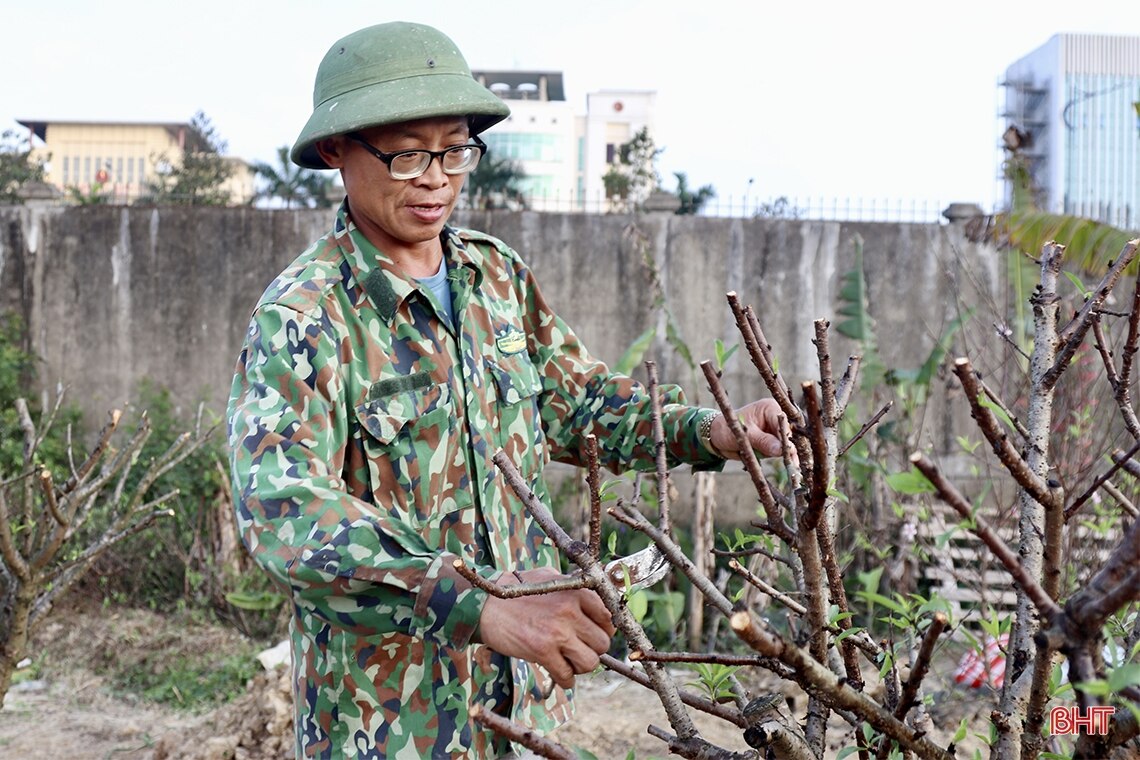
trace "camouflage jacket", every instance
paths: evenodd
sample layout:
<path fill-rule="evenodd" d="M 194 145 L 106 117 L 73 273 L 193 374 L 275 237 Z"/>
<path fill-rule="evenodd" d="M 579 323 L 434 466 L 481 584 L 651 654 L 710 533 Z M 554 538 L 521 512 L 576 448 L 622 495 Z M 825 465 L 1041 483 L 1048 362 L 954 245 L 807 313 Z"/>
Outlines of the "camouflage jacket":
<path fill-rule="evenodd" d="M 457 328 L 446 325 L 428 289 L 403 275 L 357 231 L 342 207 L 334 230 L 311 246 L 270 285 L 256 307 L 238 364 L 229 407 L 232 472 L 240 533 L 255 559 L 291 597 L 296 739 L 299 755 L 335 758 L 495 757 L 510 747 L 469 719 L 468 706 L 477 702 L 543 732 L 569 717 L 569 698 L 558 690 L 543 705 L 540 687 L 527 663 L 510 661 L 478 643 L 477 626 L 486 596 L 456 573 L 451 563 L 459 556 L 491 581 L 507 570 L 557 565 L 554 547 L 495 468 L 491 457 L 502 448 L 541 497 L 543 466 L 551 459 L 580 465 L 584 436 L 597 433 L 603 462 L 612 469 L 653 466 L 649 398 L 642 387 L 591 357 L 568 327 L 551 311 L 521 257 L 501 242 L 480 233 L 446 228 L 442 235 Z M 671 462 L 716 463 L 697 439 L 696 422 L 703 410 L 683 405 L 679 388 L 665 389 L 664 421 Z"/>

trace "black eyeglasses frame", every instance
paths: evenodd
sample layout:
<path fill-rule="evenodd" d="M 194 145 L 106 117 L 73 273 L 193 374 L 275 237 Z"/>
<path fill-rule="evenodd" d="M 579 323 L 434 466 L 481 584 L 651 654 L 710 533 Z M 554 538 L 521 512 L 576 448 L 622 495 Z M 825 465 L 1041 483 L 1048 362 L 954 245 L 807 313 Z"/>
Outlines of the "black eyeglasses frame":
<path fill-rule="evenodd" d="M 409 154 L 429 154 L 430 158 L 420 173 L 409 177 L 393 178 L 400 180 L 409 180 L 417 178 L 428 171 L 432 162 L 438 158 L 442 169 L 445 174 L 453 176 L 470 173 L 473 169 L 457 172 L 448 170 L 444 165 L 443 159 L 446 154 L 455 151 L 474 148 L 478 150 L 480 154 L 475 166 L 489 154 L 489 147 L 476 135 L 472 135 L 470 139 L 474 141 L 461 145 L 451 146 L 439 151 L 434 151 L 423 149 L 415 149 L 386 153 L 374 147 L 358 133 L 346 133 L 347 138 L 359 144 L 387 166 L 390 176 L 392 171 L 391 164 L 399 156 Z"/>

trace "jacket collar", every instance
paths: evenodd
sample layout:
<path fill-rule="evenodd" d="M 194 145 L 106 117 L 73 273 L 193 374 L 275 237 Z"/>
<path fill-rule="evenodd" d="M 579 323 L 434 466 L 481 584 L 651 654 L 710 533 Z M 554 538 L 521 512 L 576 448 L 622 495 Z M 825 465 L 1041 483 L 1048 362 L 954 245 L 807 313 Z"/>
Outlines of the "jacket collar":
<path fill-rule="evenodd" d="M 420 288 L 419 284 L 397 267 L 392 260 L 370 242 L 351 220 L 347 198 L 338 210 L 334 231 L 334 237 L 353 273 L 355 280 L 362 292 L 385 322 L 390 324 L 403 302 Z M 477 247 L 466 245 L 455 229 L 445 225 L 440 237 L 451 281 L 465 281 L 468 288 L 477 288 L 483 279 L 484 257 Z"/>

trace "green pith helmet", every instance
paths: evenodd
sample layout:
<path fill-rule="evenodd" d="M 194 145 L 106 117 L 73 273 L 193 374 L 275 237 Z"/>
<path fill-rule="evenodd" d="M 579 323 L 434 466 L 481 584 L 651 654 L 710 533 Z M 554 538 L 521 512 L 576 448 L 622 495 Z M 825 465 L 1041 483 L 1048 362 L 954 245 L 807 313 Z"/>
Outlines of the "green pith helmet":
<path fill-rule="evenodd" d="M 477 134 L 507 117 L 510 112 L 506 104 L 474 79 L 462 54 L 448 37 L 430 26 L 404 22 L 393 22 L 364 28 L 341 39 L 330 48 L 319 66 L 314 89 L 314 111 L 291 150 L 291 159 L 304 168 L 329 169 L 314 146 L 321 139 L 372 127 L 440 116 L 468 116 L 472 134 Z"/>

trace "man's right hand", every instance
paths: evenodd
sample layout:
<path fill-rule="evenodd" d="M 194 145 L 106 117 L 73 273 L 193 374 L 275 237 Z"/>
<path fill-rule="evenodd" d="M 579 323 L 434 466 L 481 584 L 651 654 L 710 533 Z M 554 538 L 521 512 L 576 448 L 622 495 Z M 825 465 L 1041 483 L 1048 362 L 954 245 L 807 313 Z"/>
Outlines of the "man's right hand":
<path fill-rule="evenodd" d="M 599 655 L 606 652 L 615 629 L 609 612 L 595 592 L 584 589 L 506 599 L 489 596 L 480 617 L 479 636 L 482 643 L 502 654 L 541 665 L 560 687 L 569 688 L 573 687 L 575 674 L 592 672 L 599 665 Z M 518 573 L 523 581 L 529 583 L 548 581 L 566 577 L 551 568 L 538 568 Z M 518 580 L 513 573 L 505 573 L 499 581 L 500 585 L 517 585 Z"/>

